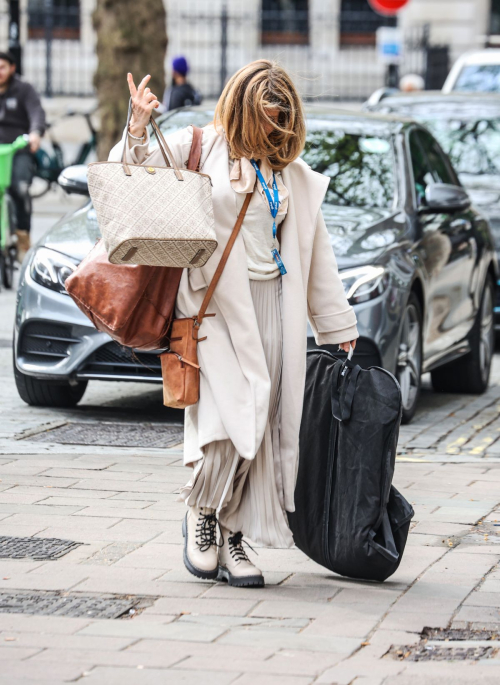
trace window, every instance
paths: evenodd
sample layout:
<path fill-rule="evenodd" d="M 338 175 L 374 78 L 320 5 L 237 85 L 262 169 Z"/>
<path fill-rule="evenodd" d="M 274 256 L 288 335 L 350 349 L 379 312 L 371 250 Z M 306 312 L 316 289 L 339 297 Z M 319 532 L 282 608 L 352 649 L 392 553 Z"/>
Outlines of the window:
<path fill-rule="evenodd" d="M 376 29 L 383 26 L 397 26 L 397 21 L 396 17 L 385 17 L 375 12 L 370 6 L 366 0 L 341 0 L 340 15 L 340 46 L 374 46 L 376 42 Z"/>
<path fill-rule="evenodd" d="M 435 181 L 429 161 L 420 142 L 417 131 L 412 131 L 410 135 L 410 150 L 412 165 L 416 200 L 417 208 L 426 204 L 425 197 L 425 192 L 427 185 L 431 185 Z"/>
<path fill-rule="evenodd" d="M 80 40 L 80 4 L 79 0 L 51 0 L 52 9 L 48 16 L 46 11 L 47 4 L 46 0 L 28 0 L 28 38 L 32 39 L 45 38 L 47 29 L 46 24 L 47 17 L 50 21 L 51 25 L 51 34 L 54 39 L 67 39 Z"/>
<path fill-rule="evenodd" d="M 459 174 L 500 176 L 500 118 L 494 117 L 482 116 L 478 113 L 476 117 L 469 119 L 457 119 L 451 114 L 447 117 L 426 120 L 422 121 L 432 132 L 450 159 L 454 168 Z"/>
<path fill-rule="evenodd" d="M 463 67 L 453 87 L 453 91 L 494 92 L 500 92 L 500 65 L 496 64 L 478 64 L 476 65 L 467 65 Z"/>
<path fill-rule="evenodd" d="M 458 181 L 454 172 L 448 160 L 444 155 L 432 135 L 425 131 L 420 130 L 418 134 L 432 169 L 434 177 L 436 182 L 457 185 Z"/>
<path fill-rule="evenodd" d="M 496 35 L 500 34 L 500 0 L 491 0 L 490 21 L 490 34 Z"/>
<path fill-rule="evenodd" d="M 417 206 L 417 208 L 426 204 L 425 195 L 426 186 L 436 183 L 446 183 L 454 185 L 458 184 L 457 179 L 448 161 L 439 148 L 436 142 L 430 134 L 424 131 L 420 131 L 413 130 L 410 135 L 410 152 L 411 156 Z"/>
<path fill-rule="evenodd" d="M 309 29 L 308 0 L 262 0 L 261 41 L 262 45 L 283 44 L 308 45 L 309 41 Z"/>
<path fill-rule="evenodd" d="M 359 208 L 392 208 L 396 191 L 394 171 L 394 154 L 391 139 L 383 137 L 350 133 L 340 129 L 330 130 L 323 128 L 316 130 L 310 130 L 307 137 L 303 158 L 314 170 L 331 178 L 325 198 L 325 204 Z"/>

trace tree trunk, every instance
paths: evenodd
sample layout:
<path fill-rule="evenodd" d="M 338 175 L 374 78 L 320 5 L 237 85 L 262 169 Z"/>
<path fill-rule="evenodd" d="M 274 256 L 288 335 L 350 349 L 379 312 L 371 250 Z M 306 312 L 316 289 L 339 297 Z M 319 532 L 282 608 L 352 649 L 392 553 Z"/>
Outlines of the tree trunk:
<path fill-rule="evenodd" d="M 149 85 L 161 102 L 165 86 L 164 62 L 167 43 L 166 26 L 166 13 L 162 0 L 148 0 L 142 3 L 135 0 L 97 0 L 97 5 L 93 15 L 93 25 L 97 35 L 96 51 L 98 59 L 98 64 L 94 79 L 100 111 L 101 123 L 98 150 L 99 160 L 106 159 L 111 148 L 121 137 L 126 120 L 129 96 L 126 74 L 130 71 L 137 86 L 145 75 L 151 74 Z"/>

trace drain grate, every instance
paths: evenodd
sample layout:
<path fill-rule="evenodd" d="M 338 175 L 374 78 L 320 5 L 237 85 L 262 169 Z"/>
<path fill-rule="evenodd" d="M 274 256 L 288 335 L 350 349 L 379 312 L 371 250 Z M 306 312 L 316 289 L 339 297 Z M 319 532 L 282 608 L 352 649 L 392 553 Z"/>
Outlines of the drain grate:
<path fill-rule="evenodd" d="M 50 560 L 57 559 L 84 543 L 82 543 L 54 538 L 42 538 L 28 537 L 20 538 L 16 537 L 0 536 L 0 558 L 4 558 L 19 559 L 28 558 L 36 560 Z"/>
<path fill-rule="evenodd" d="M 494 656 L 497 652 L 499 648 L 481 646 L 475 647 L 448 647 L 419 643 L 421 644 L 404 647 L 392 647 L 389 653 L 397 659 L 417 662 L 424 661 L 476 661 Z"/>
<path fill-rule="evenodd" d="M 71 422 L 64 425 L 27 437 L 31 441 L 49 443 L 84 445 L 136 447 L 144 448 L 148 447 L 167 448 L 183 442 L 183 425 L 147 424 L 142 423 L 132 424 L 99 422 L 89 423 L 81 423 Z"/>
<path fill-rule="evenodd" d="M 422 632 L 422 638 L 434 641 L 482 641 L 499 640 L 500 636 L 498 631 L 485 630 L 459 629 L 436 629 L 425 627 Z"/>
<path fill-rule="evenodd" d="M 407 646 L 392 646 L 386 655 L 398 660 L 419 661 L 477 661 L 481 659 L 494 657 L 500 649 L 497 632 L 483 630 L 453 629 L 435 629 L 426 627 L 421 634 L 421 639 L 419 643 Z M 491 646 L 483 644 L 488 641 L 495 641 Z M 473 642 L 483 642 L 474 646 Z"/>
<path fill-rule="evenodd" d="M 14 592 L 0 592 L 0 613 L 13 613 L 73 617 L 85 617 L 109 619 L 116 619 L 121 617 L 134 615 L 144 598 L 137 597 L 118 597 L 110 595 L 97 595 L 78 593 L 18 591 Z M 147 602 L 152 604 L 152 599 Z"/>

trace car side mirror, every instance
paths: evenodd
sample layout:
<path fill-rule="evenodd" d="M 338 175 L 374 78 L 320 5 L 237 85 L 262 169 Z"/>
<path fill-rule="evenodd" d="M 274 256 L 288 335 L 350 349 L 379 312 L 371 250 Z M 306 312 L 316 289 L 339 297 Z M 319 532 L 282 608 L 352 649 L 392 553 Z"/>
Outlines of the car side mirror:
<path fill-rule="evenodd" d="M 464 188 L 456 185 L 440 183 L 435 183 L 426 186 L 425 193 L 425 205 L 421 206 L 419 211 L 423 213 L 428 212 L 447 212 L 467 209 L 471 203 L 470 197 Z"/>
<path fill-rule="evenodd" d="M 87 177 L 87 165 L 75 165 L 64 168 L 58 178 L 58 183 L 67 194 L 75 194 L 89 196 Z"/>

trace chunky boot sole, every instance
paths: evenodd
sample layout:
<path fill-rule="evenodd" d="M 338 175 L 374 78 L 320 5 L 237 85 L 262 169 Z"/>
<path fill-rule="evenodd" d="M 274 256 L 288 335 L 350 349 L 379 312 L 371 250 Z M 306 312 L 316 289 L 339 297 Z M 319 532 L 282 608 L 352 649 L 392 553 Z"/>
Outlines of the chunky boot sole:
<path fill-rule="evenodd" d="M 186 569 L 192 574 L 197 577 L 201 579 L 210 580 L 216 580 L 218 576 L 218 566 L 212 571 L 201 570 L 192 564 L 188 557 L 187 546 L 188 541 L 187 530 L 187 513 L 183 520 L 182 527 L 182 532 L 184 539 L 184 547 L 183 558 Z"/>
<path fill-rule="evenodd" d="M 265 587 L 264 577 L 262 575 L 236 576 L 232 575 L 225 567 L 219 565 L 217 580 L 227 582 L 229 586 L 244 587 Z"/>

